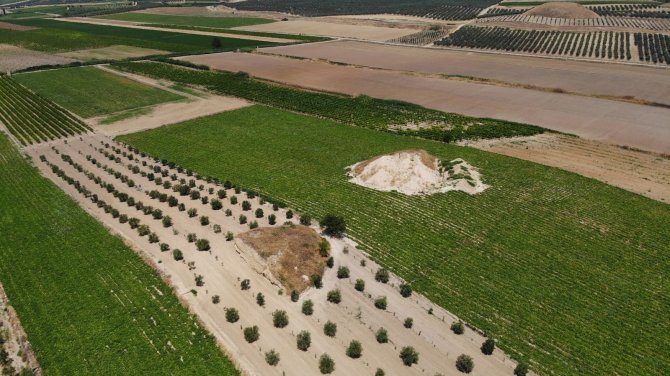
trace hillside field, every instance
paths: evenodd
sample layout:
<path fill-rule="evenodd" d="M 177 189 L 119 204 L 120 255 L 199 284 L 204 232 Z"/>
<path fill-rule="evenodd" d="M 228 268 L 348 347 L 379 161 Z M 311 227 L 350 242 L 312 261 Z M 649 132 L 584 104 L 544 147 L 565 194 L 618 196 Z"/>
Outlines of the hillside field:
<path fill-rule="evenodd" d="M 513 356 L 528 361 L 539 374 L 572 375 L 662 375 L 670 369 L 670 355 L 660 350 L 670 345 L 669 321 L 658 319 L 670 310 L 668 271 L 670 206 L 561 170 L 476 150 L 349 126 L 269 108 L 255 106 L 118 138 L 144 151 L 172 161 L 203 174 L 229 180 L 286 202 L 290 206 L 318 218 L 332 211 L 346 217 L 349 235 L 376 260 L 394 271 L 435 302 L 497 339 L 501 347 Z M 377 192 L 348 183 L 344 168 L 375 156 L 405 149 L 423 149 L 443 159 L 462 158 L 479 169 L 490 189 L 475 196 L 458 193 L 438 194 L 426 197 Z"/>
<path fill-rule="evenodd" d="M 86 118 L 179 100 L 185 98 L 176 94 L 137 82 L 127 78 L 92 67 L 81 67 L 20 74 L 13 76 L 16 80 L 33 91 L 53 101 L 80 116 Z"/>
<path fill-rule="evenodd" d="M 0 280 L 20 318 L 45 375 L 108 374 L 176 375 L 213 374 L 237 375 L 234 366 L 220 351 L 213 339 L 180 304 L 173 292 L 152 269 L 119 239 L 86 213 L 67 195 L 45 178 L 20 155 L 4 136 L 0 134 L 0 234 Z"/>
<path fill-rule="evenodd" d="M 163 15 L 143 13 L 121 13 L 102 16 L 98 17 L 99 18 L 126 21 L 172 25 L 187 26 L 192 26 L 224 29 L 229 28 L 262 24 L 275 22 L 274 20 L 250 17 L 217 17 L 195 16 L 183 16 Z"/>

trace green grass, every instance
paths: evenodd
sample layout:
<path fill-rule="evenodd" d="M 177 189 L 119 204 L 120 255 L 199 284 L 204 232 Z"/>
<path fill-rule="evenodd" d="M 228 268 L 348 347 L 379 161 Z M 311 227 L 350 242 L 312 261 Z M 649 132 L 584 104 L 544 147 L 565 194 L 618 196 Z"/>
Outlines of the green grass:
<path fill-rule="evenodd" d="M 664 318 L 670 310 L 670 231 L 670 206 L 561 170 L 482 151 L 345 125 L 265 107 L 255 106 L 118 138 L 142 150 L 203 174 L 229 180 L 288 203 L 292 207 L 318 218 L 332 211 L 346 217 L 349 233 L 372 257 L 412 283 L 413 287 L 460 317 L 493 336 L 506 351 L 528 362 L 541 374 L 570 375 L 662 375 L 670 373 L 670 321 Z M 462 158 L 479 168 L 491 188 L 476 196 L 455 192 L 422 197 L 372 191 L 347 182 L 345 166 L 385 153 L 412 148 L 424 149 L 443 159 Z"/>
<path fill-rule="evenodd" d="M 99 18 L 127 21 L 162 24 L 185 26 L 193 26 L 225 29 L 229 28 L 271 23 L 276 21 L 270 19 L 249 17 L 216 17 L 194 16 L 184 16 L 164 15 L 141 13 L 123 13 L 101 16 Z"/>
<path fill-rule="evenodd" d="M 13 76 L 16 80 L 33 91 L 53 101 L 80 116 L 86 118 L 118 112 L 183 99 L 182 96 L 137 82 L 116 74 L 111 73 L 92 67 L 62 69 L 20 74 Z"/>
<path fill-rule="evenodd" d="M 86 49 L 106 47 L 113 45 L 124 45 L 162 50 L 177 53 L 191 53 L 212 51 L 212 36 L 206 36 L 164 31 L 134 29 L 121 27 L 57 21 L 50 19 L 28 19 L 26 20 L 9 20 L 13 23 L 37 27 L 38 29 L 20 32 L 8 30 L 0 30 L 0 40 L 6 43 L 40 51 L 51 52 L 62 52 Z M 279 44 L 274 43 L 232 38 L 219 38 L 222 44 L 220 51 L 228 51 L 247 48 L 274 46 Z"/>
<path fill-rule="evenodd" d="M 214 340 L 181 305 L 174 293 L 150 267 L 118 238 L 110 235 L 104 227 L 87 214 L 66 194 L 37 172 L 14 148 L 4 135 L 0 135 L 0 279 L 23 325 L 45 375 L 238 375 L 230 361 L 221 353 Z"/>

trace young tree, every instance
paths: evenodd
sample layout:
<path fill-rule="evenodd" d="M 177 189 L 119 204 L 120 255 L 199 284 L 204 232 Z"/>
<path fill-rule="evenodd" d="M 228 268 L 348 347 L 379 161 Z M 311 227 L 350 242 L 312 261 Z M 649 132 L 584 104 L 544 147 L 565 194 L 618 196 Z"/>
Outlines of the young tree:
<path fill-rule="evenodd" d="M 460 335 L 463 334 L 465 329 L 463 323 L 460 321 L 453 323 L 450 328 L 454 334 Z"/>
<path fill-rule="evenodd" d="M 457 358 L 456 363 L 456 369 L 463 373 L 471 373 L 474 368 L 474 363 L 473 359 L 469 356 L 464 354 L 462 354 Z"/>
<path fill-rule="evenodd" d="M 362 354 L 362 346 L 360 342 L 356 340 L 352 340 L 349 345 L 349 346 L 346 351 L 346 355 L 354 359 L 360 358 Z"/>
<path fill-rule="evenodd" d="M 300 296 L 299 294 L 296 290 L 292 290 L 290 296 L 292 302 L 296 302 L 298 301 Z"/>
<path fill-rule="evenodd" d="M 326 262 L 326 266 L 329 268 L 333 268 L 334 264 L 334 260 L 332 256 L 328 258 Z"/>
<path fill-rule="evenodd" d="M 491 355 L 494 351 L 496 346 L 495 344 L 495 340 L 488 338 L 483 343 L 480 349 L 483 354 L 487 355 Z"/>
<path fill-rule="evenodd" d="M 162 222 L 163 226 L 167 228 L 172 226 L 172 220 L 170 216 L 165 216 L 164 218 L 163 216 Z"/>
<path fill-rule="evenodd" d="M 208 216 L 201 216 L 200 218 L 200 222 L 202 226 L 205 226 L 209 224 L 209 220 Z"/>
<path fill-rule="evenodd" d="M 208 240 L 206 239 L 198 239 L 196 242 L 196 246 L 199 252 L 200 251 L 206 251 L 210 250 L 210 244 Z"/>
<path fill-rule="evenodd" d="M 174 257 L 175 261 L 180 261 L 184 259 L 182 251 L 178 249 L 174 249 L 173 252 L 173 259 Z"/>
<path fill-rule="evenodd" d="M 335 371 L 335 363 L 332 358 L 328 355 L 324 353 L 325 354 L 322 354 L 319 360 L 319 369 L 322 374 L 329 374 Z"/>
<path fill-rule="evenodd" d="M 265 305 L 265 301 L 264 296 L 260 291 L 256 296 L 256 301 L 258 305 L 262 307 L 263 306 Z"/>
<path fill-rule="evenodd" d="M 362 279 L 357 279 L 354 286 L 357 291 L 362 292 L 364 291 L 365 287 L 365 281 Z"/>
<path fill-rule="evenodd" d="M 258 223 L 257 221 L 253 221 L 249 223 L 249 227 L 250 229 L 254 229 L 258 227 Z"/>
<path fill-rule="evenodd" d="M 160 246 L 161 253 L 162 252 L 166 252 L 170 250 L 170 248 L 169 244 L 165 243 L 161 243 Z"/>
<path fill-rule="evenodd" d="M 263 209 L 259 208 L 257 209 L 256 209 L 255 213 L 255 217 L 258 218 L 262 218 L 264 215 Z"/>
<path fill-rule="evenodd" d="M 204 285 L 204 277 L 201 275 L 197 275 L 195 278 L 196 286 L 200 287 Z"/>
<path fill-rule="evenodd" d="M 401 296 L 406 298 L 412 295 L 412 287 L 408 284 L 403 283 L 403 284 L 400 285 L 400 292 Z"/>
<path fill-rule="evenodd" d="M 388 333 L 386 329 L 382 328 L 381 328 L 377 330 L 376 335 L 376 339 L 378 343 L 387 343 L 388 341 Z"/>
<path fill-rule="evenodd" d="M 308 299 L 309 300 L 305 300 L 302 305 L 302 313 L 309 316 L 313 314 L 313 307 L 314 305 L 312 300 Z"/>
<path fill-rule="evenodd" d="M 375 376 L 385 376 L 385 373 L 383 369 L 379 368 L 378 367 L 374 375 Z"/>
<path fill-rule="evenodd" d="M 254 326 L 250 327 L 246 327 L 243 331 L 245 339 L 248 343 L 252 343 L 258 340 L 260 336 L 258 327 L 254 325 Z"/>
<path fill-rule="evenodd" d="M 381 268 L 379 269 L 378 269 L 375 275 L 375 280 L 377 281 L 385 284 L 386 283 L 389 281 L 389 273 L 386 269 L 382 268 Z"/>
<path fill-rule="evenodd" d="M 327 240 L 322 238 L 319 245 L 319 250 L 321 257 L 328 257 L 329 255 L 330 248 L 330 244 Z"/>
<path fill-rule="evenodd" d="M 148 241 L 153 244 L 154 243 L 158 243 L 160 239 L 156 233 L 151 233 L 150 235 L 149 233 Z"/>
<path fill-rule="evenodd" d="M 307 351 L 308 349 L 311 345 L 311 336 L 309 332 L 307 331 L 301 331 L 297 336 L 296 340 L 297 348 L 303 351 Z"/>
<path fill-rule="evenodd" d="M 217 199 L 212 199 L 214 200 L 211 200 L 210 204 L 213 210 L 218 210 L 222 209 L 223 206 L 221 201 Z"/>
<path fill-rule="evenodd" d="M 293 217 L 293 212 L 292 210 L 288 210 L 286 213 L 286 219 L 292 219 Z"/>
<path fill-rule="evenodd" d="M 385 296 L 381 296 L 383 297 L 378 297 L 374 302 L 375 307 L 379 309 L 384 310 L 387 308 L 387 300 Z"/>
<path fill-rule="evenodd" d="M 240 215 L 239 218 L 239 222 L 240 224 L 244 224 L 247 223 L 247 217 L 244 215 Z"/>
<path fill-rule="evenodd" d="M 162 211 L 159 209 L 154 209 L 152 213 L 153 218 L 157 220 L 162 218 L 163 216 Z"/>
<path fill-rule="evenodd" d="M 320 275 L 316 274 L 315 274 L 310 277 L 312 283 L 315 288 L 320 289 L 322 286 L 322 278 Z"/>
<path fill-rule="evenodd" d="M 196 216 L 197 216 L 197 209 L 193 208 L 192 208 L 188 210 L 187 213 L 190 218 L 192 218 Z"/>
<path fill-rule="evenodd" d="M 402 360 L 404 365 L 408 366 L 412 366 L 413 364 L 417 364 L 419 359 L 419 354 L 413 347 L 409 346 L 402 348 L 399 356 Z"/>
<path fill-rule="evenodd" d="M 251 209 L 251 203 L 249 201 L 245 200 L 243 201 L 242 202 L 242 209 L 245 211 L 247 211 Z"/>
<path fill-rule="evenodd" d="M 413 319 L 410 317 L 409 317 L 405 319 L 403 324 L 405 328 L 411 329 L 413 326 Z"/>
<path fill-rule="evenodd" d="M 196 241 L 197 239 L 197 237 L 195 233 L 189 233 L 187 236 L 187 238 L 188 242 L 192 243 Z"/>
<path fill-rule="evenodd" d="M 223 199 L 226 198 L 227 194 L 225 190 L 223 189 L 221 189 L 217 191 L 217 195 L 219 199 Z"/>
<path fill-rule="evenodd" d="M 515 367 L 514 371 L 514 375 L 517 376 L 525 376 L 527 375 L 529 371 L 529 367 L 524 363 L 520 363 Z"/>
<path fill-rule="evenodd" d="M 132 229 L 136 229 L 139 225 L 140 221 L 138 218 L 133 217 L 129 219 L 128 222 L 131 228 Z"/>
<path fill-rule="evenodd" d="M 243 281 L 242 279 L 240 286 L 241 286 L 241 290 L 248 290 L 250 287 L 250 280 L 248 279 L 244 279 Z"/>
<path fill-rule="evenodd" d="M 338 269 L 337 274 L 337 278 L 340 279 L 348 278 L 350 273 L 349 270 L 349 268 L 345 266 L 340 266 Z"/>
<path fill-rule="evenodd" d="M 332 290 L 327 293 L 327 301 L 328 301 L 335 304 L 339 304 L 341 301 L 341 293 L 339 289 L 334 289 L 336 290 Z"/>
<path fill-rule="evenodd" d="M 218 295 L 214 295 L 212 298 L 212 303 L 215 304 L 219 304 L 220 302 L 220 296 Z"/>
<path fill-rule="evenodd" d="M 276 215 L 274 214 L 272 214 L 268 216 L 268 221 L 269 225 L 275 225 L 276 223 Z"/>
<path fill-rule="evenodd" d="M 273 325 L 277 328 L 283 328 L 287 326 L 289 322 L 288 316 L 285 310 L 277 310 L 273 312 Z"/>
<path fill-rule="evenodd" d="M 337 324 L 334 323 L 330 321 L 327 321 L 324 325 L 324 334 L 330 337 L 335 337 L 337 330 Z"/>
<path fill-rule="evenodd" d="M 320 227 L 323 228 L 324 234 L 335 237 L 342 237 L 346 229 L 346 223 L 343 217 L 332 214 L 327 214 L 319 223 Z"/>
<path fill-rule="evenodd" d="M 230 200 L 231 205 L 236 205 L 238 202 L 238 200 L 236 196 L 232 196 L 231 195 Z"/>
<path fill-rule="evenodd" d="M 226 234 L 226 241 L 232 241 L 234 238 L 234 236 L 232 232 L 228 231 Z"/>
<path fill-rule="evenodd" d="M 222 231 L 221 226 L 217 224 L 213 225 L 213 231 L 216 233 L 221 233 Z"/>
<path fill-rule="evenodd" d="M 300 224 L 306 226 L 310 226 L 311 224 L 311 217 L 307 214 L 303 214 L 300 218 Z"/>
<path fill-rule="evenodd" d="M 226 315 L 225 313 L 226 319 L 229 323 L 234 323 L 238 321 L 239 319 L 239 314 L 236 308 L 228 308 L 226 310 L 225 308 Z"/>
<path fill-rule="evenodd" d="M 265 359 L 267 363 L 271 366 L 275 366 L 279 363 L 280 359 L 279 353 L 278 353 L 273 349 L 268 352 L 265 353 Z"/>

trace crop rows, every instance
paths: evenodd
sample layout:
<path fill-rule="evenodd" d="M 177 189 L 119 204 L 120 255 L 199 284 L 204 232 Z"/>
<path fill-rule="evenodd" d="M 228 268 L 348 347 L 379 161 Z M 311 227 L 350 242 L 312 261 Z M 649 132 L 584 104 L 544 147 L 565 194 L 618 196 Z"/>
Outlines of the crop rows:
<path fill-rule="evenodd" d="M 502 22 L 523 23 L 547 25 L 552 26 L 575 26 L 598 27 L 609 27 L 639 29 L 643 29 L 661 31 L 670 31 L 670 19 L 664 19 L 658 18 L 654 19 L 634 17 L 604 17 L 585 19 L 554 18 L 537 16 L 531 16 L 523 14 L 510 15 L 487 17 L 477 19 L 476 23 Z"/>
<path fill-rule="evenodd" d="M 1 75 L 0 80 L 0 121 L 5 124 L 10 133 L 24 145 L 70 136 L 87 132 L 90 128 L 54 103 L 28 90 L 7 76 Z"/>
<path fill-rule="evenodd" d="M 644 61 L 656 63 L 664 63 L 670 65 L 670 36 L 661 34 L 639 33 L 635 33 L 633 38 L 638 49 L 639 57 L 640 61 Z"/>
<path fill-rule="evenodd" d="M 393 43 L 405 44 L 414 45 L 426 45 L 434 42 L 442 38 L 448 34 L 448 31 L 444 30 L 423 30 L 423 31 L 400 37 L 389 40 L 386 42 Z"/>
<path fill-rule="evenodd" d="M 527 9 L 518 9 L 506 7 L 492 7 L 487 10 L 484 14 L 480 14 L 477 18 L 485 18 L 497 16 L 508 15 L 514 15 L 524 13 Z"/>
<path fill-rule="evenodd" d="M 152 62 L 132 63 L 114 63 L 115 68 L 138 74 L 190 85 L 198 85 L 221 94 L 243 98 L 251 101 L 333 120 L 342 123 L 380 130 L 398 132 L 448 142 L 460 139 L 471 139 L 509 137 L 542 133 L 543 129 L 534 126 L 492 119 L 480 119 L 428 109 L 420 106 L 400 101 L 382 100 L 365 96 L 351 97 L 307 91 L 271 84 L 250 78 L 244 73 L 217 72 L 187 69 L 172 65 Z M 401 130 L 406 124 L 425 123 L 434 126 L 419 131 L 411 130 Z"/>
<path fill-rule="evenodd" d="M 553 55 L 624 60 L 630 60 L 632 56 L 630 50 L 630 33 L 624 32 L 574 32 L 512 29 L 498 27 L 488 28 L 465 26 L 441 41 L 434 43 L 437 45 L 470 48 L 499 50 L 503 51 Z"/>
<path fill-rule="evenodd" d="M 615 4 L 617 5 L 603 6 L 596 6 L 588 8 L 601 16 L 631 17 L 652 18 L 670 18 L 670 12 L 654 4 Z"/>
<path fill-rule="evenodd" d="M 267 11 L 275 11 L 305 16 L 321 16 L 383 13 L 416 16 L 435 19 L 452 20 L 462 20 L 475 18 L 482 10 L 491 5 L 495 4 L 495 1 L 485 0 L 466 1 L 460 0 L 422 0 L 418 1 L 404 0 L 393 0 L 389 1 L 381 0 L 348 1 L 334 0 L 251 0 L 229 4 L 233 7 L 242 10 Z"/>

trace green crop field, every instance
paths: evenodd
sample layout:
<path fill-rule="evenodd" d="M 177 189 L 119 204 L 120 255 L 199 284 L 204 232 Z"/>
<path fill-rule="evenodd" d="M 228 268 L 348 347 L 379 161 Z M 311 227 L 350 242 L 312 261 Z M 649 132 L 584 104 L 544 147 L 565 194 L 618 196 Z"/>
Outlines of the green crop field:
<path fill-rule="evenodd" d="M 214 340 L 181 305 L 174 293 L 149 266 L 119 239 L 113 236 L 100 224 L 87 214 L 66 194 L 37 172 L 13 147 L 4 135 L 0 134 L 0 258 L 0 280 L 20 318 L 45 375 L 237 375 L 231 362 L 221 353 Z"/>
<path fill-rule="evenodd" d="M 662 375 L 670 372 L 670 321 L 664 318 L 670 310 L 670 231 L 670 206 L 566 171 L 477 150 L 350 126 L 261 106 L 253 106 L 175 125 L 120 137 L 119 140 L 203 174 L 225 179 L 270 196 L 318 219 L 330 211 L 346 217 L 349 234 L 375 259 L 412 283 L 415 289 L 498 340 L 501 347 L 516 358 L 528 361 L 539 374 L 570 375 Z M 424 149 L 447 161 L 460 156 L 480 170 L 490 188 L 477 196 L 456 192 L 423 197 L 373 191 L 348 182 L 344 168 L 371 157 L 404 149 Z"/>
<path fill-rule="evenodd" d="M 0 75 L 0 120 L 11 134 L 23 145 L 79 134 L 88 131 L 89 127 L 63 109 L 48 100 L 33 93 L 22 86 L 6 75 Z"/>
<path fill-rule="evenodd" d="M 19 32 L 0 29 L 0 40 L 5 43 L 45 52 L 61 52 L 106 47 L 113 45 L 124 45 L 162 50 L 177 53 L 190 53 L 211 51 L 213 37 L 209 36 L 163 31 L 134 29 L 121 27 L 66 22 L 49 19 L 28 19 L 26 20 L 9 20 L 13 23 L 37 27 L 37 29 Z M 227 51 L 245 48 L 275 46 L 276 43 L 230 38 L 219 38 L 222 46 L 218 51 Z"/>
<path fill-rule="evenodd" d="M 140 13 L 123 13 L 108 15 L 97 17 L 108 19 L 148 23 L 187 26 L 195 26 L 213 28 L 220 28 L 224 29 L 229 28 L 262 24 L 275 22 L 274 20 L 250 17 L 217 17 L 195 16 L 185 16 L 163 15 Z"/>
<path fill-rule="evenodd" d="M 150 86 L 132 80 L 116 74 L 110 73 L 94 67 L 81 67 L 20 74 L 12 76 L 19 82 L 33 91 L 49 99 L 80 116 L 86 118 L 118 112 L 183 99 L 184 97 Z"/>

